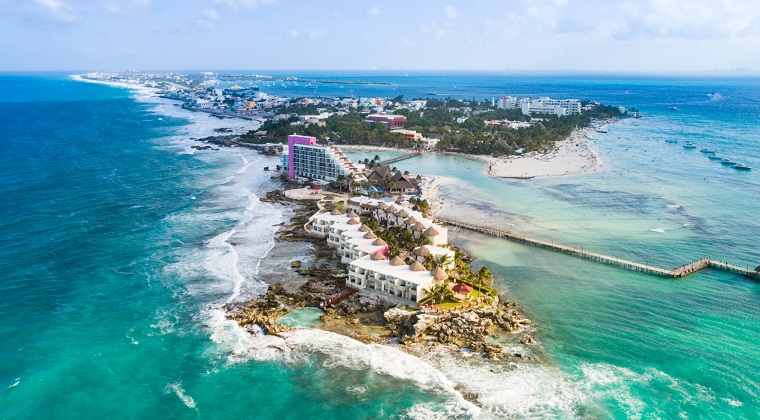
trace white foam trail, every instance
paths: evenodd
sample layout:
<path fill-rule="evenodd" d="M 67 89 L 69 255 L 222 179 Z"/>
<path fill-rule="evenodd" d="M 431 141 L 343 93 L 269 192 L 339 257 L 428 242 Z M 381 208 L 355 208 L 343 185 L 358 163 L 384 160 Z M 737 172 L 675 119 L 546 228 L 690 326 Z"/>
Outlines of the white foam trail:
<path fill-rule="evenodd" d="M 652 228 L 654 229 L 650 229 L 650 231 L 660 233 L 665 233 L 665 228 Z"/>
<path fill-rule="evenodd" d="M 196 408 L 196 404 L 193 398 L 185 394 L 185 390 L 181 387 L 181 383 L 169 384 L 169 388 L 174 391 L 174 392 L 187 407 L 194 409 Z"/>
<path fill-rule="evenodd" d="M 18 386 L 20 382 L 20 378 L 16 378 L 15 383 L 14 383 L 8 387 L 8 389 Z"/>

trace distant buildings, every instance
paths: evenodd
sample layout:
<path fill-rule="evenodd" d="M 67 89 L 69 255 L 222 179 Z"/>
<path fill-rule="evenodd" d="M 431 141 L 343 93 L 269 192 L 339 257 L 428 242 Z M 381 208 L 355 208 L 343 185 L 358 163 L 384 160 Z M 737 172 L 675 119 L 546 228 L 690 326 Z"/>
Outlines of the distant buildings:
<path fill-rule="evenodd" d="M 318 145 L 315 137 L 292 135 L 288 137 L 288 153 L 283 154 L 283 170 L 288 172 L 288 178 L 317 180 L 326 182 L 335 181 L 342 175 L 348 180 L 360 182 L 367 180 L 362 173 L 337 147 Z"/>
<path fill-rule="evenodd" d="M 364 121 L 371 123 L 383 123 L 389 126 L 389 128 L 398 128 L 403 127 L 406 122 L 406 117 L 400 115 L 386 114 L 371 114 L 366 117 Z"/>
<path fill-rule="evenodd" d="M 559 100 L 546 97 L 541 97 L 537 99 L 533 98 L 521 98 L 508 96 L 504 96 L 499 99 L 497 107 L 500 109 L 515 109 L 519 108 L 524 115 L 545 114 L 551 114 L 559 116 L 572 115 L 576 115 L 582 112 L 581 102 L 576 99 L 567 99 Z"/>

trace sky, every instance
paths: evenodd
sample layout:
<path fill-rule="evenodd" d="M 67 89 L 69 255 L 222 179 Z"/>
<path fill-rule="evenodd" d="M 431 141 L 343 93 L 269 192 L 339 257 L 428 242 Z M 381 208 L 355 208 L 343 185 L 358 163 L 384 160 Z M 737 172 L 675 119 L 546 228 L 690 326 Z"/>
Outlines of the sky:
<path fill-rule="evenodd" d="M 623 72 L 716 72 L 739 73 L 760 71 L 760 0 L 421 0 L 392 1 L 282 0 L 0 0 L 0 71 L 91 70 L 358 70 L 385 69 L 422 70 L 517 70 Z"/>

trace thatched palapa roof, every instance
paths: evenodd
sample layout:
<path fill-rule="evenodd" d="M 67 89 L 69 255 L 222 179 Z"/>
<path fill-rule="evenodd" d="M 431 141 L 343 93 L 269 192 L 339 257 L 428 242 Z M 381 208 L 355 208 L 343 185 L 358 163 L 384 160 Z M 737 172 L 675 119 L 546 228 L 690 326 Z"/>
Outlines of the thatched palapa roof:
<path fill-rule="evenodd" d="M 341 214 L 340 211 L 335 208 L 329 213 L 332 215 L 339 215 Z"/>
<path fill-rule="evenodd" d="M 410 270 L 413 271 L 424 271 L 426 270 L 424 266 L 418 262 L 414 262 L 410 267 Z"/>
<path fill-rule="evenodd" d="M 410 225 L 410 226 L 415 224 L 419 222 L 418 221 L 414 216 L 412 216 L 410 217 L 404 221 L 405 224 Z"/>
<path fill-rule="evenodd" d="M 431 274 L 432 274 L 435 280 L 439 280 L 440 281 L 448 279 L 449 277 L 445 270 L 440 267 L 437 267 L 432 270 Z"/>
<path fill-rule="evenodd" d="M 387 260 L 387 257 L 380 252 L 376 252 L 371 255 L 371 259 L 376 261 Z"/>
<path fill-rule="evenodd" d="M 347 224 L 352 225 L 360 224 L 362 222 L 359 219 L 354 217 L 355 218 L 350 218 L 347 223 Z"/>
<path fill-rule="evenodd" d="M 397 256 L 392 259 L 391 258 L 390 264 L 393 266 L 398 266 L 403 265 L 406 263 L 398 256 Z"/>
<path fill-rule="evenodd" d="M 412 254 L 416 256 L 420 256 L 424 257 L 429 255 L 431 254 L 429 249 L 425 246 L 421 246 L 417 248 L 415 248 L 412 252 Z"/>
<path fill-rule="evenodd" d="M 376 238 L 372 243 L 372 245 L 379 246 L 385 246 L 388 244 L 381 238 Z"/>
<path fill-rule="evenodd" d="M 371 230 L 364 235 L 365 240 L 366 239 L 376 239 L 377 237 Z"/>
<path fill-rule="evenodd" d="M 372 230 L 365 224 L 362 224 L 360 228 L 358 230 L 361 232 L 368 232 Z"/>
<path fill-rule="evenodd" d="M 425 235 L 430 237 L 439 235 L 440 233 L 432 226 L 427 229 L 427 230 L 423 232 Z"/>
<path fill-rule="evenodd" d="M 420 222 L 418 222 L 410 228 L 414 231 L 421 232 L 425 230 L 425 225 Z"/>

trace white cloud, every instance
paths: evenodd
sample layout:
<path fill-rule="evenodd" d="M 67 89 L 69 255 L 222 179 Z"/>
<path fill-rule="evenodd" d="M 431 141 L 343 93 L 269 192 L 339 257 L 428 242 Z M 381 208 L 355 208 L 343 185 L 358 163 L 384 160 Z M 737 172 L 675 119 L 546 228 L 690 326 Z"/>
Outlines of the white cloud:
<path fill-rule="evenodd" d="M 67 22 L 75 21 L 79 18 L 75 13 L 73 8 L 69 4 L 62 0 L 35 0 L 36 4 L 41 7 L 43 13 L 52 18 L 60 21 Z"/>
<path fill-rule="evenodd" d="M 447 5 L 444 7 L 444 11 L 446 15 L 449 19 L 454 20 L 458 18 L 459 17 L 459 13 L 455 7 L 451 5 Z"/>
<path fill-rule="evenodd" d="M 225 4 L 234 10 L 247 9 L 252 11 L 257 9 L 261 5 L 268 5 L 275 4 L 277 0 L 212 0 L 218 4 Z"/>
<path fill-rule="evenodd" d="M 219 14 L 216 10 L 207 8 L 203 10 L 203 14 L 204 18 L 205 18 L 212 21 L 216 21 L 220 19 L 220 15 Z"/>
<path fill-rule="evenodd" d="M 202 11 L 202 18 L 197 19 L 196 23 L 200 28 L 205 29 L 212 29 L 216 26 L 215 22 L 219 20 L 220 16 L 218 12 L 215 9 L 207 8 Z"/>
<path fill-rule="evenodd" d="M 299 35 L 299 32 L 295 29 L 293 29 L 289 31 L 288 30 L 287 35 L 292 39 L 298 39 Z"/>
<path fill-rule="evenodd" d="M 325 35 L 324 31 L 320 30 L 310 30 L 307 34 L 308 38 L 314 40 L 312 39 L 316 39 L 324 37 Z"/>
<path fill-rule="evenodd" d="M 373 5 L 369 8 L 368 13 L 371 15 L 379 15 L 380 13 L 380 9 L 377 5 Z"/>

